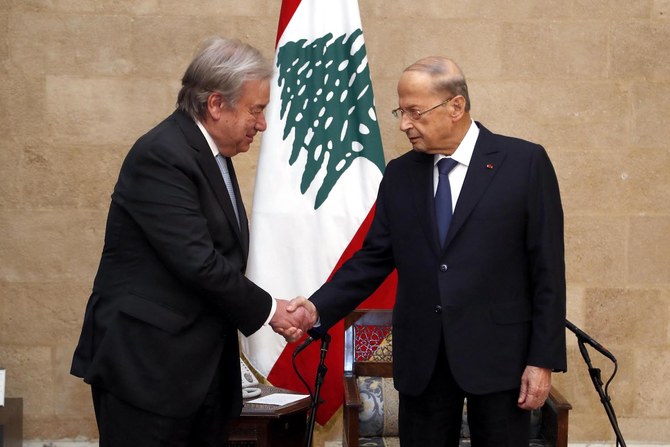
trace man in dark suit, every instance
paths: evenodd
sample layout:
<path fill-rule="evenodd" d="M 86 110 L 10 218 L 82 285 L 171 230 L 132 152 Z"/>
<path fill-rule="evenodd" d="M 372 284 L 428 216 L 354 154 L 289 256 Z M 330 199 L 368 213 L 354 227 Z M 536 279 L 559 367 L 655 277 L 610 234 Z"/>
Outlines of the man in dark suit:
<path fill-rule="evenodd" d="M 302 311 L 288 315 L 285 300 L 276 300 L 244 276 L 248 251 L 248 224 L 231 157 L 248 150 L 256 134 L 266 129 L 264 111 L 268 101 L 272 68 L 256 49 L 236 40 L 213 38 L 206 42 L 184 74 L 175 112 L 138 140 L 125 158 L 111 199 L 102 258 L 87 307 L 81 336 L 74 355 L 71 372 L 91 385 L 101 447 L 221 446 L 225 438 L 224 421 L 240 413 L 242 402 L 237 330 L 248 336 L 267 323 L 291 340 L 302 334 L 288 327 L 300 326 Z"/>
<path fill-rule="evenodd" d="M 548 156 L 541 146 L 522 140 L 494 134 L 470 118 L 470 103 L 466 81 L 459 67 L 449 59 L 430 56 L 411 65 L 403 73 L 398 84 L 399 106 L 394 112 L 414 149 L 389 163 L 379 189 L 374 219 L 362 248 L 327 283 L 309 298 L 318 312 L 321 332 L 329 328 L 369 296 L 395 268 L 399 276 L 393 318 L 394 358 L 394 383 L 400 394 L 399 428 L 402 447 L 458 446 L 463 402 L 466 397 L 473 447 L 528 446 L 530 410 L 541 407 L 549 393 L 552 371 L 566 371 L 565 330 L 565 280 L 562 206 L 556 177 Z M 442 174 L 438 166 L 444 157 L 453 165 L 450 172 Z M 445 194 L 439 191 L 449 186 Z"/>

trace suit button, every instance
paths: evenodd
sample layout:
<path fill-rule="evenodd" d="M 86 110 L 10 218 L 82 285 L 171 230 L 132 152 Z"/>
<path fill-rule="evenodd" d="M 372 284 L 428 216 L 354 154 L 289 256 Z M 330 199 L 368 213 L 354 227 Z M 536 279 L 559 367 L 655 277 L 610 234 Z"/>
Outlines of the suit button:
<path fill-rule="evenodd" d="M 440 305 L 436 305 L 434 310 L 436 314 L 441 314 L 442 312 L 442 306 Z"/>
<path fill-rule="evenodd" d="M 446 272 L 448 270 L 448 266 L 446 264 L 442 264 L 441 266 L 440 264 L 440 271 L 442 272 Z"/>

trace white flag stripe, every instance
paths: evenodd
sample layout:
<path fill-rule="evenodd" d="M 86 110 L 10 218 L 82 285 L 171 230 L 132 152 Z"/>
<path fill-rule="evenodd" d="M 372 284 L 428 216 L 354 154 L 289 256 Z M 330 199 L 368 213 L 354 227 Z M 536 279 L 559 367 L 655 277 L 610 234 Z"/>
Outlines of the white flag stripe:
<path fill-rule="evenodd" d="M 292 298 L 297 294 L 310 295 L 327 279 L 336 263 L 356 232 L 362 220 L 368 212 L 376 196 L 376 189 L 382 174 L 368 161 L 361 158 L 355 162 L 336 184 L 329 198 L 317 212 L 313 208 L 313 198 L 309 203 L 311 209 L 306 210 L 299 206 L 295 190 L 290 197 L 281 187 L 272 191 L 271 199 L 257 206 L 255 201 L 252 226 L 252 244 L 263 247 L 261 255 L 253 256 L 248 268 L 248 276 L 259 285 L 278 298 Z M 367 187 L 368 197 L 351 200 L 351 191 L 357 190 L 364 191 Z M 368 180 L 365 184 L 359 181 L 363 170 L 367 171 Z M 351 202 L 346 208 L 341 205 L 345 201 Z M 313 234 L 316 227 L 319 234 Z M 295 234 L 292 238 L 286 237 L 290 234 Z M 354 169 L 360 165 L 362 169 Z"/>

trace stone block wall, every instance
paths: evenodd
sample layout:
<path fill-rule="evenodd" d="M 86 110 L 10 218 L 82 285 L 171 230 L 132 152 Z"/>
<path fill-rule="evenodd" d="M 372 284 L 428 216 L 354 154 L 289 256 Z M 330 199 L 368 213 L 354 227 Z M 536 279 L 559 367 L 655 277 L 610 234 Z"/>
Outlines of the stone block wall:
<path fill-rule="evenodd" d="M 411 2 L 360 0 L 361 14 L 387 161 L 409 149 L 389 111 L 397 105 L 396 83 L 402 69 L 419 57 L 434 54 L 450 56 L 460 63 L 470 83 L 474 117 L 493 131 L 542 142 L 553 160 L 561 184 L 565 213 L 569 319 L 610 349 L 619 360 L 619 372 L 609 389 L 626 441 L 670 443 L 670 263 L 670 126 L 666 123 L 670 117 L 670 0 L 518 0 L 415 0 Z M 173 0 L 0 0 L 0 197 L 0 365 L 7 368 L 7 397 L 24 397 L 26 439 L 95 439 L 97 435 L 88 388 L 67 372 L 100 253 L 109 198 L 122 158 L 136 138 L 172 111 L 181 76 L 199 40 L 215 33 L 244 39 L 273 57 L 280 0 L 203 0 L 196 2 Z M 608 441 L 614 437 L 572 335 L 568 332 L 570 372 L 554 379 L 573 405 L 570 442 Z M 251 205 L 258 145 L 235 160 L 248 209 Z M 319 442 L 339 438 L 339 423 L 320 429 Z M 595 352 L 591 356 L 607 380 L 612 366 Z"/>

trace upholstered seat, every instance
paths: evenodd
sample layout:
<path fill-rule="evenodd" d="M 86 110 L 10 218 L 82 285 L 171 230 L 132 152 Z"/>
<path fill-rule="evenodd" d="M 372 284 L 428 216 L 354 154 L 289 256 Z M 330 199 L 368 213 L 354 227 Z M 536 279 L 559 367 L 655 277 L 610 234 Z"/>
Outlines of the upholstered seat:
<path fill-rule="evenodd" d="M 343 447 L 390 447 L 399 446 L 398 435 L 398 394 L 393 385 L 392 372 L 392 310 L 356 310 L 345 319 L 344 391 L 345 395 Z M 542 408 L 532 413 L 529 443 L 531 447 L 567 447 L 568 415 L 571 406 L 556 389 L 552 388 L 549 398 Z M 461 431 L 461 447 L 471 446 L 465 406 Z"/>

